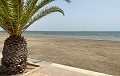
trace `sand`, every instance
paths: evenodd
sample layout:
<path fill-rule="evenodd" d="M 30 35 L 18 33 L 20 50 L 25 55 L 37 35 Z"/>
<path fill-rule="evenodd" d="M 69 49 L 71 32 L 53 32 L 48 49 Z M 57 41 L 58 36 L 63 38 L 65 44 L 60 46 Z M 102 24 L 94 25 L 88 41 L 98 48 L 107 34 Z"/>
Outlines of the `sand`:
<path fill-rule="evenodd" d="M 52 37 L 40 36 L 42 37 L 36 36 L 26 36 L 26 37 L 28 44 L 28 51 L 29 49 L 28 57 L 31 58 L 52 62 L 53 62 L 66 65 L 75 67 L 85 69 L 94 71 L 103 73 L 110 74 L 118 76 L 120 76 L 120 42 L 118 41 L 113 41 L 95 40 L 80 39 L 64 38 Z M 0 52 L 2 51 L 4 40 L 8 37 L 5 35 L 0 35 Z"/>

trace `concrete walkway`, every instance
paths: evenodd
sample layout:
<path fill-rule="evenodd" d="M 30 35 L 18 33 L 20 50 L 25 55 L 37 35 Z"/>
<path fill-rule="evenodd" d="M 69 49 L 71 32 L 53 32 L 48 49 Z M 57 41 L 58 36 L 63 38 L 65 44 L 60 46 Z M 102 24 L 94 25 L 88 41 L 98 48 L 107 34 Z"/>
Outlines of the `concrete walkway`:
<path fill-rule="evenodd" d="M 78 68 L 76 68 L 69 66 L 58 64 L 50 62 L 43 61 L 37 60 L 32 59 L 28 58 L 28 63 L 30 63 L 36 65 L 40 65 L 42 68 L 38 71 L 40 71 L 40 76 L 114 76 L 112 75 L 107 74 L 91 71 Z"/>
<path fill-rule="evenodd" d="M 78 68 L 76 68 L 64 65 L 54 63 L 50 62 L 42 61 L 28 58 L 28 62 L 29 64 L 38 65 L 41 67 L 37 69 L 37 74 L 39 72 L 38 76 L 114 76 L 112 75 L 101 73 L 96 72 L 82 69 Z M 2 54 L 0 52 L 0 58 L 2 58 Z"/>

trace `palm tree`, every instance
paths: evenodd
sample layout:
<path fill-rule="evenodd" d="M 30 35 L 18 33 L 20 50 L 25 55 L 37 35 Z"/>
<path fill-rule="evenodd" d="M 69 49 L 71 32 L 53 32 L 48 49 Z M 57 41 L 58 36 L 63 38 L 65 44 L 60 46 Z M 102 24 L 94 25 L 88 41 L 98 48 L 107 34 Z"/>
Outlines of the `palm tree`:
<path fill-rule="evenodd" d="M 56 6 L 52 6 L 46 7 L 44 6 L 54 1 L 56 0 L 41 0 L 39 3 L 38 0 L 6 0 L 0 0 L 0 25 L 10 36 L 5 40 L 2 55 L 3 53 L 3 58 L 1 59 L 2 69 L 2 73 L 9 75 L 23 73 L 27 66 L 27 53 L 28 53 L 26 40 L 25 39 L 22 35 L 23 32 L 32 24 L 36 21 L 45 16 L 54 12 L 59 12 L 63 14 L 64 16 L 64 11 L 58 7 Z M 70 2 L 70 0 L 65 0 L 66 2 Z"/>

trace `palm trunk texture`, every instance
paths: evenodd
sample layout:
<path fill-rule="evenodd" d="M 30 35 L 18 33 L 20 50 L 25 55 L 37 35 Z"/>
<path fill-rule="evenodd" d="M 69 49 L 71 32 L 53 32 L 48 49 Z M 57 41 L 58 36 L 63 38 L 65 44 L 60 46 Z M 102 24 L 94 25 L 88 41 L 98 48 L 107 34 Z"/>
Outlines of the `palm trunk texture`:
<path fill-rule="evenodd" d="M 2 55 L 3 53 L 3 58 L 1 59 L 2 69 L 2 73 L 6 74 L 7 75 L 12 75 L 16 74 L 23 73 L 27 66 L 27 52 L 28 54 L 26 39 L 25 41 L 24 37 L 20 36 L 8 36 L 10 37 L 5 40 Z"/>

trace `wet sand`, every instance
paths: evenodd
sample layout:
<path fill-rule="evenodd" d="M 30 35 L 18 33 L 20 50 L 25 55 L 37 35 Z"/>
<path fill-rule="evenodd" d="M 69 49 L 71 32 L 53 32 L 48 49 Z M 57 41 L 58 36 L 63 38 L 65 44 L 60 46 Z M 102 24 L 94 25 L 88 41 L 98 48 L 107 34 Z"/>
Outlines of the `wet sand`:
<path fill-rule="evenodd" d="M 118 76 L 116 75 L 120 76 L 120 42 L 118 41 L 112 41 L 96 40 L 78 39 L 66 38 L 50 37 L 40 36 L 42 37 L 36 36 L 26 36 L 26 37 L 28 44 L 28 48 L 29 54 L 28 52 L 28 57 L 31 58 L 53 62 L 66 65 L 75 67 L 85 69 L 99 72 L 104 73 L 115 75 Z M 5 35 L 0 35 L 0 51 L 2 51 L 4 40 L 8 37 Z"/>

